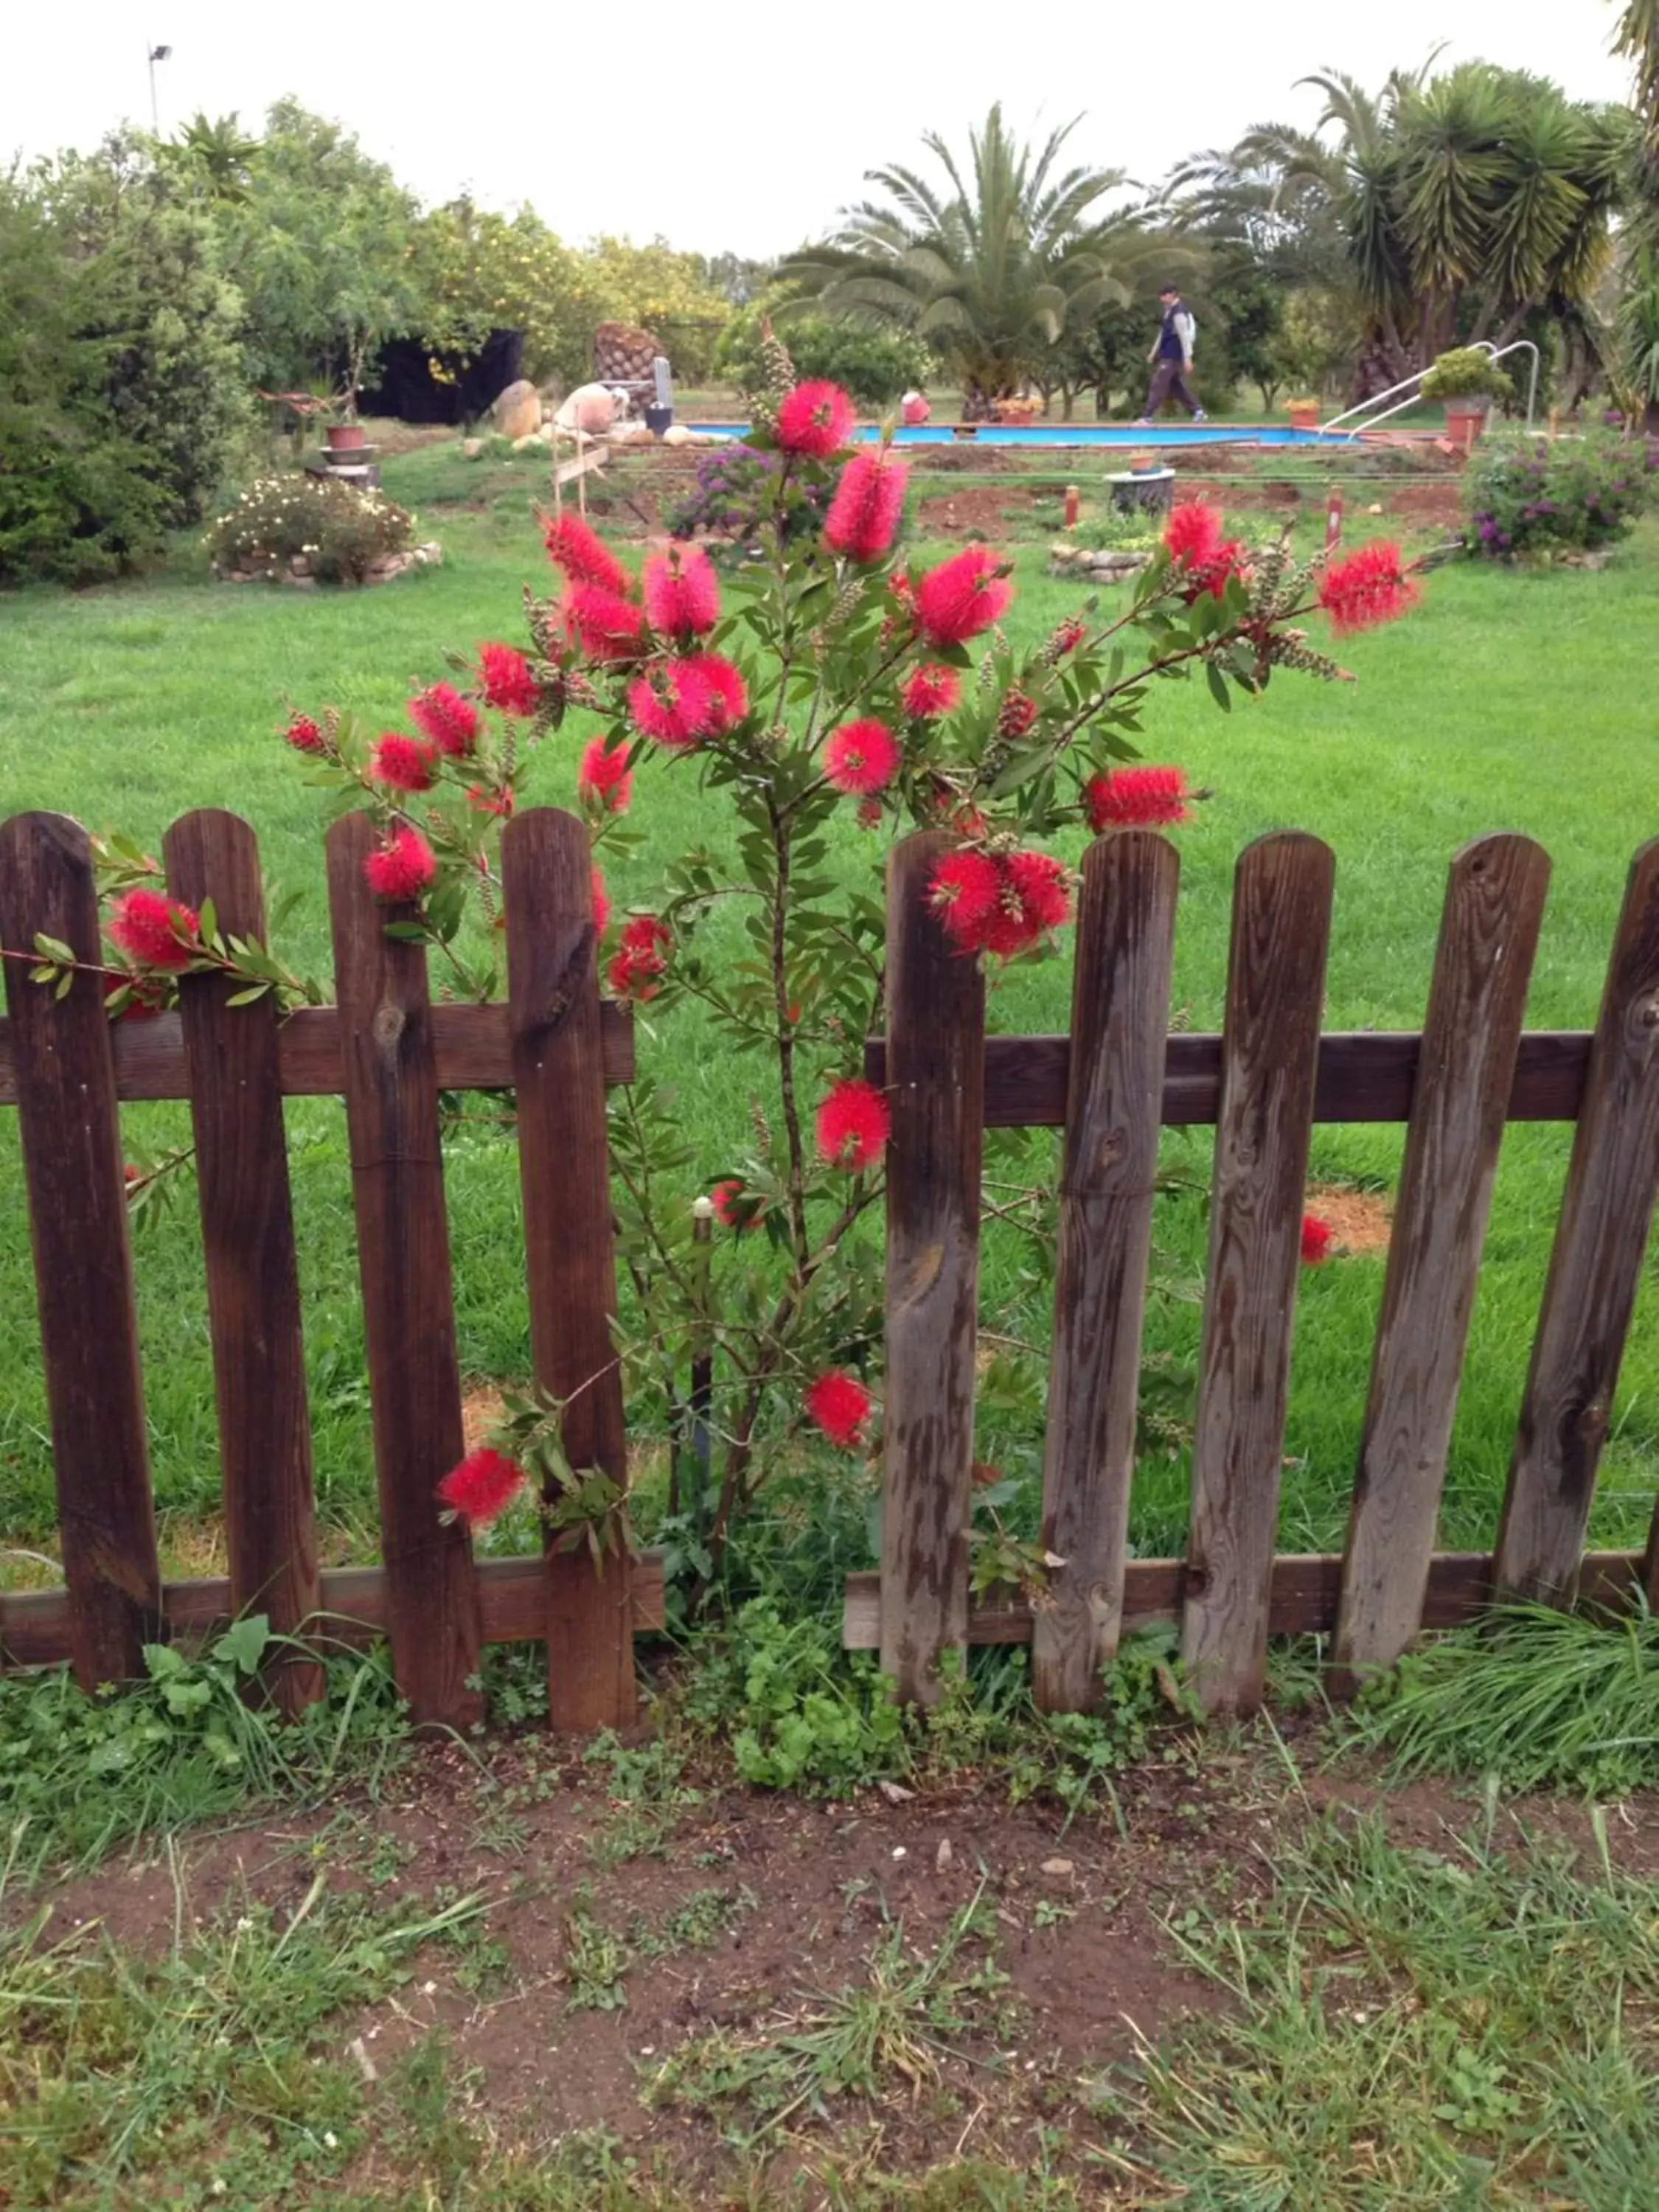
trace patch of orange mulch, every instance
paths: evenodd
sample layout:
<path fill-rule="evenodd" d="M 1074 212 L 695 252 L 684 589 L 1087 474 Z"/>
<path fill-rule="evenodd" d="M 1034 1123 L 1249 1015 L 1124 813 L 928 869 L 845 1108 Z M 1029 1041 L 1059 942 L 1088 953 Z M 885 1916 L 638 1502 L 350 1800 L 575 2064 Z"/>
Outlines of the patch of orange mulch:
<path fill-rule="evenodd" d="M 1358 1255 L 1385 1251 L 1389 1244 L 1393 1218 L 1389 1203 L 1379 1195 L 1347 1188 L 1315 1186 L 1308 1194 L 1308 1209 L 1329 1224 L 1336 1247 L 1344 1255 Z"/>

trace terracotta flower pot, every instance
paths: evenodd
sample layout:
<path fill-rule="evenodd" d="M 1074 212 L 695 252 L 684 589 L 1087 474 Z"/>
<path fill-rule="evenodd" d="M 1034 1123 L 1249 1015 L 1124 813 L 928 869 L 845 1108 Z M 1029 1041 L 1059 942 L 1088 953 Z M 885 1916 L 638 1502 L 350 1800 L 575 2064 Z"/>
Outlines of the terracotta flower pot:
<path fill-rule="evenodd" d="M 329 425 L 325 434 L 328 448 L 334 451 L 352 450 L 363 447 L 367 442 L 366 432 L 361 424 Z"/>
<path fill-rule="evenodd" d="M 1457 450 L 1469 453 L 1484 432 L 1492 406 L 1491 399 L 1484 395 L 1447 398 L 1443 403 L 1448 440 Z"/>
<path fill-rule="evenodd" d="M 1288 411 L 1291 428 L 1299 430 L 1311 430 L 1318 428 L 1321 410 L 1318 402 L 1293 403 L 1290 404 Z"/>

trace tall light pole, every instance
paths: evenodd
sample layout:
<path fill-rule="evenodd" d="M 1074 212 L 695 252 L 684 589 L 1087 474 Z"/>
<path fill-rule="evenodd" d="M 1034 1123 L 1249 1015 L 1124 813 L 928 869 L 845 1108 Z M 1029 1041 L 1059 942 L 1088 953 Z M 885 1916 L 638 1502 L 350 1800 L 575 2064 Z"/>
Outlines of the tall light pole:
<path fill-rule="evenodd" d="M 169 59 L 172 51 L 170 45 L 158 44 L 147 48 L 149 87 L 152 111 L 153 135 L 159 138 L 159 116 L 155 78 L 155 63 Z"/>

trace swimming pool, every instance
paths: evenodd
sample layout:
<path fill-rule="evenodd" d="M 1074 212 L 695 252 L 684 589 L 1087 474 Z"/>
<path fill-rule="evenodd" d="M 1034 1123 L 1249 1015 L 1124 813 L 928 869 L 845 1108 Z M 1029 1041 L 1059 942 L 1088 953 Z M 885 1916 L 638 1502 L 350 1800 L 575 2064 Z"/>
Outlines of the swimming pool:
<path fill-rule="evenodd" d="M 979 424 L 972 440 L 956 440 L 950 424 L 899 428 L 893 435 L 899 445 L 941 445 L 959 443 L 1004 447 L 1135 448 L 1237 443 L 1278 446 L 1348 443 L 1348 435 L 1274 425 L 1161 424 L 1146 427 L 1126 423 L 1105 425 L 1048 422 L 1026 426 Z M 696 422 L 686 427 L 740 439 L 750 427 L 744 423 Z M 854 434 L 860 441 L 874 441 L 880 434 L 878 424 L 863 423 Z"/>

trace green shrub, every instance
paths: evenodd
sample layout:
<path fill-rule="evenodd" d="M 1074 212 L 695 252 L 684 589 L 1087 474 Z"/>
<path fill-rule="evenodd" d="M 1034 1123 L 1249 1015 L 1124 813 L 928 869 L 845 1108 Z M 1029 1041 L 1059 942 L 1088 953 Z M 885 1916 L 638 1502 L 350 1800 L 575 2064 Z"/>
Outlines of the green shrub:
<path fill-rule="evenodd" d="M 1658 450 L 1602 434 L 1559 441 L 1523 434 L 1494 439 L 1480 447 L 1465 475 L 1469 551 L 1493 558 L 1559 550 L 1591 550 L 1626 537 L 1647 503 Z"/>
<path fill-rule="evenodd" d="M 273 576 L 284 571 L 295 555 L 310 559 L 313 574 L 321 580 L 358 583 L 375 563 L 407 549 L 413 538 L 413 520 L 407 512 L 376 491 L 361 491 L 339 478 L 290 474 L 269 476 L 251 485 L 208 532 L 207 545 L 217 571 L 251 571 Z"/>
<path fill-rule="evenodd" d="M 798 374 L 802 379 L 827 379 L 842 386 L 863 406 L 874 409 L 890 405 L 908 388 L 923 386 L 939 374 L 939 364 L 925 344 L 905 332 L 871 328 L 820 314 L 779 320 Z M 741 311 L 721 337 L 715 366 L 746 398 L 764 392 L 767 384 L 761 352 L 763 307 L 758 302 Z"/>
<path fill-rule="evenodd" d="M 1491 356 L 1477 346 L 1453 349 L 1440 355 L 1422 380 L 1421 397 L 1431 401 L 1480 398 L 1500 401 L 1512 396 L 1513 386 L 1507 373 L 1493 365 Z"/>

